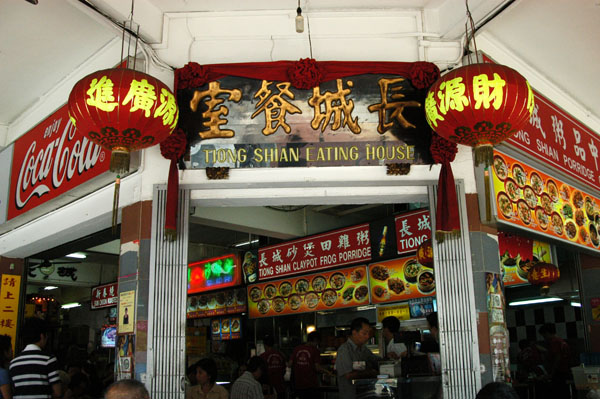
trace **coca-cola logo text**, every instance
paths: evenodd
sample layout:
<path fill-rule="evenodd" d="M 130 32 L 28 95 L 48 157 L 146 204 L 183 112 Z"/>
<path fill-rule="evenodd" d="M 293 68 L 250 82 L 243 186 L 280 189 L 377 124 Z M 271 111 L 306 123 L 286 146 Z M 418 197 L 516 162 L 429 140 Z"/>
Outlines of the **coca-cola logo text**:
<path fill-rule="evenodd" d="M 68 117 L 65 106 L 21 138 L 16 142 L 13 159 L 11 185 L 11 196 L 12 200 L 9 206 L 9 219 L 38 205 L 67 191 L 107 170 L 108 166 L 107 151 L 78 132 Z M 101 168 L 95 168 L 97 164 Z"/>

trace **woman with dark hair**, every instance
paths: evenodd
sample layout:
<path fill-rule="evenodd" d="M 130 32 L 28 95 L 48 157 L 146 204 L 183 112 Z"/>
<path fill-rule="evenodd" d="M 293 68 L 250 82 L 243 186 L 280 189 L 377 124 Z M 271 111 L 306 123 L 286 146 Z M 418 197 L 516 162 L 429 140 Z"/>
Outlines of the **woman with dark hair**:
<path fill-rule="evenodd" d="M 217 373 L 217 366 L 215 361 L 210 358 L 204 358 L 196 363 L 196 373 L 197 385 L 190 387 L 186 395 L 186 399 L 228 399 L 228 393 L 226 389 L 216 383 Z"/>
<path fill-rule="evenodd" d="M 8 370 L 9 364 L 13 356 L 11 341 L 11 337 L 6 335 L 0 335 L 0 399 L 12 399 L 11 381 Z"/>

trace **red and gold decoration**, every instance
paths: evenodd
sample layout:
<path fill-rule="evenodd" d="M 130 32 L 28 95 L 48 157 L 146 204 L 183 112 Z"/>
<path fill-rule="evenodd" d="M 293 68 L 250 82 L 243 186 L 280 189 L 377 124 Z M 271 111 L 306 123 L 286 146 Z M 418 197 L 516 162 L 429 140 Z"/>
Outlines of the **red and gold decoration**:
<path fill-rule="evenodd" d="M 560 272 L 558 268 L 554 265 L 550 263 L 544 262 L 539 262 L 532 267 L 529 272 L 528 277 L 528 281 L 532 284 L 541 286 L 540 290 L 542 295 L 547 295 L 549 291 L 549 287 L 558 280 L 560 276 Z"/>
<path fill-rule="evenodd" d="M 418 263 L 428 268 L 432 268 L 434 264 L 432 243 L 431 239 L 427 239 L 418 247 L 416 256 Z"/>
<path fill-rule="evenodd" d="M 475 165 L 482 163 L 489 165 L 492 159 L 493 146 L 507 139 L 524 126 L 532 114 L 534 106 L 534 95 L 526 79 L 515 70 L 502 65 L 478 63 L 464 66 L 451 71 L 436 81 L 428 92 L 425 104 L 427 121 L 434 131 L 443 137 L 453 142 L 470 146 L 475 148 Z"/>
<path fill-rule="evenodd" d="M 166 207 L 165 218 L 165 237 L 171 241 L 175 240 L 177 232 L 177 220 L 179 181 L 177 162 L 185 155 L 187 148 L 187 139 L 185 134 L 182 129 L 177 129 L 166 139 L 160 143 L 160 147 L 161 155 L 170 161 L 170 165 L 168 178 Z"/>
<path fill-rule="evenodd" d="M 91 140 L 112 152 L 110 170 L 120 175 L 129 171 L 129 155 L 131 151 L 140 150 L 158 144 L 169 136 L 177 124 L 179 113 L 175 97 L 168 87 L 156 78 L 141 72 L 124 68 L 115 68 L 97 71 L 85 77 L 75 84 L 70 94 L 68 102 L 69 116 L 79 132 Z M 117 176 L 113 209 L 113 225 L 116 225 L 116 218 L 118 207 L 118 185 L 120 180 Z"/>
<path fill-rule="evenodd" d="M 441 164 L 437 193 L 436 226 L 435 236 L 437 241 L 442 242 L 446 235 L 457 235 L 460 231 L 460 218 L 458 210 L 458 204 L 454 179 L 451 167 L 451 163 L 455 158 L 457 151 L 457 144 L 446 139 L 434 132 L 432 138 L 430 149 L 434 162 Z"/>

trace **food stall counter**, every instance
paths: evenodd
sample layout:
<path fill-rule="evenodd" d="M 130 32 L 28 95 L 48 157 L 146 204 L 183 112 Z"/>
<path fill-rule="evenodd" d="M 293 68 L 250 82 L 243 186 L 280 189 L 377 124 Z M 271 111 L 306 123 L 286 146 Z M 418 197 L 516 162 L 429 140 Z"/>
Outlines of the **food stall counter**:
<path fill-rule="evenodd" d="M 357 388 L 357 399 L 383 398 L 404 399 L 435 399 L 441 397 L 441 376 L 415 376 L 406 378 L 388 378 L 356 379 L 351 381 Z"/>

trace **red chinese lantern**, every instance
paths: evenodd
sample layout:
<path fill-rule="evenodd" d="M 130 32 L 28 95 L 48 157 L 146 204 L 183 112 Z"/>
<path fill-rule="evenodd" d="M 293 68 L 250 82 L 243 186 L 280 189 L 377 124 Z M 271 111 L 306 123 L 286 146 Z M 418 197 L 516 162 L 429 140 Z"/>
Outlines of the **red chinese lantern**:
<path fill-rule="evenodd" d="M 421 243 L 417 250 L 417 254 L 416 255 L 418 263 L 424 266 L 429 268 L 433 267 L 433 251 L 431 238 Z"/>
<path fill-rule="evenodd" d="M 524 126 L 532 114 L 534 105 L 534 95 L 526 79 L 516 71 L 506 66 L 487 63 L 478 63 L 464 66 L 451 71 L 436 81 L 429 90 L 425 102 L 426 118 L 432 129 L 441 136 L 453 142 L 470 146 L 475 148 L 475 165 L 482 163 L 491 164 L 494 145 L 506 140 Z"/>
<path fill-rule="evenodd" d="M 169 136 L 177 124 L 179 114 L 175 97 L 168 87 L 156 78 L 141 72 L 124 68 L 117 68 L 97 71 L 85 77 L 75 84 L 69 96 L 68 105 L 69 116 L 79 132 L 95 143 L 111 151 L 110 171 L 119 174 L 126 173 L 129 169 L 130 152 L 146 148 L 158 144 Z M 113 207 L 113 228 L 117 226 L 118 198 L 120 179 L 117 174 Z"/>
<path fill-rule="evenodd" d="M 544 295 L 548 294 L 550 285 L 554 283 L 558 280 L 560 276 L 560 272 L 558 268 L 554 265 L 546 262 L 538 262 L 529 270 L 528 277 L 528 281 L 532 284 L 541 286 L 540 292 Z"/>
<path fill-rule="evenodd" d="M 157 79 L 144 73 L 124 68 L 114 68 L 95 72 L 85 77 L 75 84 L 69 96 L 68 107 L 70 117 L 79 132 L 86 136 L 93 142 L 111 151 L 111 171 L 124 174 L 129 168 L 129 155 L 131 151 L 139 150 L 158 144 L 170 135 L 178 121 L 178 109 L 174 95 L 167 86 Z"/>

